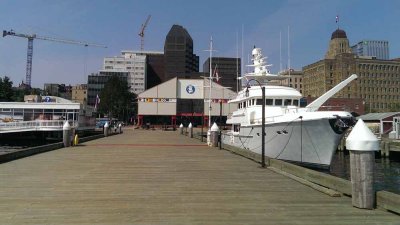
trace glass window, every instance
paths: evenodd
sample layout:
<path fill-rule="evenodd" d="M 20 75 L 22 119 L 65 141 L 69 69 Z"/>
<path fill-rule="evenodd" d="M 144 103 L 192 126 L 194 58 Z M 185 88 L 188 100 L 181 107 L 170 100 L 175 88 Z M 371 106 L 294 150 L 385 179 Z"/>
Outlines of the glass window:
<path fill-rule="evenodd" d="M 262 105 L 262 99 L 256 99 L 256 105 Z"/>
<path fill-rule="evenodd" d="M 278 106 L 282 106 L 282 99 L 275 99 L 275 105 Z"/>
<path fill-rule="evenodd" d="M 284 102 L 284 106 L 287 106 L 291 104 L 291 99 L 285 99 Z"/>
<path fill-rule="evenodd" d="M 246 108 L 246 102 L 243 102 L 243 108 Z"/>
<path fill-rule="evenodd" d="M 293 104 L 294 106 L 298 106 L 299 100 L 295 99 L 294 101 L 293 99 Z"/>
<path fill-rule="evenodd" d="M 273 99 L 266 99 L 266 105 L 273 105 Z"/>

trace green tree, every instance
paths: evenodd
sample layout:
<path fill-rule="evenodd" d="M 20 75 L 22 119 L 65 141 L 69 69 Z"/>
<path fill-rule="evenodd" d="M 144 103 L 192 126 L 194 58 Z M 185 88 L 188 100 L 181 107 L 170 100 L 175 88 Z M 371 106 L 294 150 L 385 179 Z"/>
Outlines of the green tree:
<path fill-rule="evenodd" d="M 111 118 L 117 118 L 120 120 L 127 121 L 130 116 L 130 112 L 132 112 L 133 106 L 133 102 L 136 97 L 137 96 L 129 91 L 129 87 L 126 80 L 121 80 L 117 75 L 113 75 L 105 85 L 103 89 L 100 94 L 100 98 L 101 100 L 99 106 L 99 113 L 106 114 Z"/>
<path fill-rule="evenodd" d="M 12 101 L 13 92 L 12 87 L 12 81 L 10 81 L 9 77 L 6 76 L 3 78 L 0 77 L 0 101 L 6 102 L 11 101 Z"/>

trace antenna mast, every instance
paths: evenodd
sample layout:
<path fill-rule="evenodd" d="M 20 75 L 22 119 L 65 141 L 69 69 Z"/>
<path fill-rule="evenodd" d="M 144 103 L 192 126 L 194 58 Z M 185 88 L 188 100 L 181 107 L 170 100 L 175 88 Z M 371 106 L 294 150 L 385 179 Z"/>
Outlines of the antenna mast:
<path fill-rule="evenodd" d="M 290 28 L 288 25 L 288 68 L 289 66 L 288 71 L 289 80 L 288 84 L 290 85 L 288 85 L 290 88 L 291 84 L 291 76 L 290 71 L 291 73 L 290 56 L 290 32 L 289 28 Z"/>

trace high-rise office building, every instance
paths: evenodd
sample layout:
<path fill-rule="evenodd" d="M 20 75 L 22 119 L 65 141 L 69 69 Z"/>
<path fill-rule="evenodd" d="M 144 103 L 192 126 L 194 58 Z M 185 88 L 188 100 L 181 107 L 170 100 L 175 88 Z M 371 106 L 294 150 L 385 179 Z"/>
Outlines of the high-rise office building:
<path fill-rule="evenodd" d="M 114 75 L 118 76 L 120 79 L 125 80 L 127 81 L 128 77 L 128 72 L 119 72 L 107 71 L 109 72 L 103 71 L 101 71 L 97 74 L 92 74 L 88 76 L 88 80 L 87 87 L 88 91 L 87 92 L 87 105 L 94 106 L 95 106 L 96 100 L 96 96 L 100 94 L 108 80 Z"/>
<path fill-rule="evenodd" d="M 128 76 L 127 81 L 130 88 L 130 92 L 137 94 L 141 93 L 148 88 L 148 84 L 147 84 L 149 76 L 147 73 L 148 72 L 148 68 L 147 62 L 151 56 L 150 61 L 154 63 L 151 71 L 150 76 L 161 76 L 154 73 L 162 73 L 163 61 L 162 62 L 163 52 L 139 51 L 125 51 L 127 50 L 121 52 L 121 56 L 112 57 L 108 57 L 104 59 L 103 72 L 127 72 Z M 158 84 L 157 82 L 157 78 L 154 79 L 156 80 L 150 79 L 152 83 L 157 83 L 152 85 L 154 86 Z M 161 67 L 161 69 L 156 69 L 153 67 Z"/>
<path fill-rule="evenodd" d="M 389 45 L 388 41 L 378 40 L 362 40 L 355 45 L 351 47 L 353 53 L 357 55 L 357 56 L 361 56 L 370 57 L 382 60 L 389 60 Z"/>
<path fill-rule="evenodd" d="M 236 92 L 241 89 L 240 82 L 238 85 L 238 79 L 236 78 L 241 76 L 241 58 L 216 57 L 212 57 L 211 64 L 212 70 L 212 75 L 219 79 L 215 79 L 214 82 L 218 83 L 223 86 L 231 88 L 231 90 Z M 209 74 L 210 68 L 210 57 L 203 63 L 203 72 Z"/>
<path fill-rule="evenodd" d="M 191 74 L 194 72 L 199 72 L 199 57 L 193 53 L 193 41 L 191 37 L 185 28 L 179 25 L 173 25 L 166 37 L 164 48 L 164 61 L 165 71 L 163 83 L 164 82 L 171 79 L 175 77 L 182 78 L 191 78 L 186 74 Z"/>

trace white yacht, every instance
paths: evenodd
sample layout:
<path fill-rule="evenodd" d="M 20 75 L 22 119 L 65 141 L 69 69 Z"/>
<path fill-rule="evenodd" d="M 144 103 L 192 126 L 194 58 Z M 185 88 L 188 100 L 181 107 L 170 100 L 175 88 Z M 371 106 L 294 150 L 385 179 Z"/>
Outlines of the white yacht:
<path fill-rule="evenodd" d="M 358 76 L 354 74 L 305 107 L 300 108 L 300 100 L 302 96 L 296 89 L 284 86 L 277 86 L 267 85 L 268 81 L 285 79 L 288 77 L 270 74 L 267 68 L 266 59 L 262 54 L 260 48 L 254 48 L 252 52 L 252 59 L 254 68 L 254 72 L 248 73 L 243 77 L 247 80 L 247 87 L 238 93 L 235 99 L 230 100 L 229 103 L 238 105 L 238 109 L 231 114 L 227 120 L 227 124 L 232 124 L 232 130 L 222 133 L 222 143 L 245 149 L 260 154 L 262 150 L 262 105 L 265 104 L 265 125 L 265 156 L 272 158 L 295 162 L 312 166 L 323 167 L 329 167 L 333 155 L 346 129 L 353 124 L 354 120 L 353 116 L 349 112 L 341 111 L 317 111 L 322 104 L 353 80 Z M 265 101 L 263 102 L 262 88 L 265 87 Z"/>

